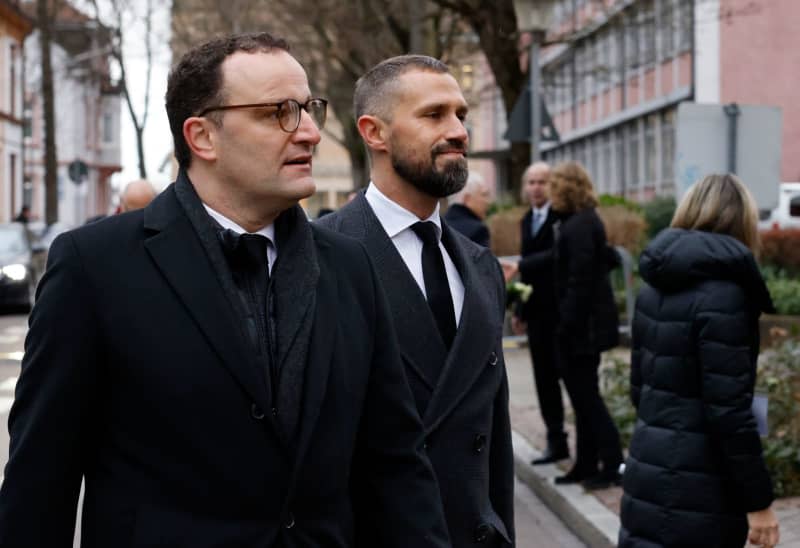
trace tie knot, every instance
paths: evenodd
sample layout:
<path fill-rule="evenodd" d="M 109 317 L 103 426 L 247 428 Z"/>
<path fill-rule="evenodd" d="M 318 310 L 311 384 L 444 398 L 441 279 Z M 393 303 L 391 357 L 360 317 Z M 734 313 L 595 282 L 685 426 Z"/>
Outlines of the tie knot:
<path fill-rule="evenodd" d="M 268 265 L 268 261 L 267 248 L 271 243 L 270 239 L 262 235 L 245 233 L 239 234 L 230 229 L 220 230 L 220 239 L 223 248 L 227 256 L 252 267 L 258 268 Z"/>
<path fill-rule="evenodd" d="M 424 245 L 431 245 L 438 246 L 438 242 L 439 242 L 436 225 L 430 221 L 423 221 L 412 224 L 411 228 L 422 241 Z"/>

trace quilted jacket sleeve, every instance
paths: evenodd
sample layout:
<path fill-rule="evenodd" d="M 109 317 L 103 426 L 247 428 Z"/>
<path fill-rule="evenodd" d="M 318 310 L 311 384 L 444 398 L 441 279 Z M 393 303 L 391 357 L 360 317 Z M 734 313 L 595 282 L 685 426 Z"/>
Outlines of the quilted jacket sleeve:
<path fill-rule="evenodd" d="M 697 342 L 704 415 L 711 438 L 718 444 L 724 459 L 725 473 L 742 510 L 748 512 L 761 510 L 769 506 L 773 499 L 771 482 L 762 457 L 762 449 L 755 420 L 751 411 L 755 378 L 755 364 L 752 357 L 751 346 L 755 338 L 744 291 L 733 284 L 716 283 L 713 291 L 707 293 L 699 305 L 697 316 Z"/>

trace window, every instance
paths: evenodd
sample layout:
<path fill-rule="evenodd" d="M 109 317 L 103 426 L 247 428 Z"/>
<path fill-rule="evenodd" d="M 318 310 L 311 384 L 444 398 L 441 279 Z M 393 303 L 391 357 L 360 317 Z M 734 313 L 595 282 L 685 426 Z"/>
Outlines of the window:
<path fill-rule="evenodd" d="M 693 22 L 693 4 L 692 0 L 678 0 L 678 44 L 679 52 L 684 52 L 690 50 L 692 44 Z"/>
<path fill-rule="evenodd" d="M 654 64 L 656 59 L 656 39 L 655 14 L 653 0 L 647 0 L 643 5 L 643 9 L 641 15 L 642 41 L 641 45 L 642 49 L 642 63 L 647 66 Z"/>
<path fill-rule="evenodd" d="M 657 161 L 655 127 L 658 121 L 656 115 L 651 115 L 644 119 L 645 128 L 644 155 L 645 179 L 647 184 L 654 186 L 658 179 L 656 171 L 656 159 Z"/>
<path fill-rule="evenodd" d="M 792 217 L 800 217 L 800 196 L 794 196 L 790 201 L 789 215 Z"/>
<path fill-rule="evenodd" d="M 586 95 L 586 87 L 585 85 L 586 81 L 584 77 L 586 72 L 586 51 L 585 42 L 581 42 L 577 47 L 575 57 L 576 79 L 575 77 L 576 87 L 576 100 L 579 102 L 585 99 Z"/>
<path fill-rule="evenodd" d="M 638 121 L 633 121 L 628 125 L 627 138 L 628 159 L 627 186 L 634 187 L 638 185 L 640 177 L 639 172 L 639 132 Z"/>
<path fill-rule="evenodd" d="M 638 69 L 640 62 L 640 46 L 638 16 L 632 15 L 627 18 L 625 28 L 625 63 L 626 71 L 632 71 Z"/>
<path fill-rule="evenodd" d="M 114 125 L 113 116 L 108 112 L 104 112 L 102 118 L 102 139 L 104 143 L 111 143 L 115 142 L 113 129 Z"/>
<path fill-rule="evenodd" d="M 661 44 L 660 51 L 660 59 L 668 59 L 674 57 L 675 42 L 674 38 L 675 30 L 673 0 L 661 0 L 661 12 L 658 23 L 660 40 Z"/>
<path fill-rule="evenodd" d="M 9 100 L 8 111 L 13 117 L 16 112 L 16 94 L 17 80 L 16 76 L 17 70 L 17 44 L 11 43 L 9 51 Z"/>
<path fill-rule="evenodd" d="M 675 113 L 674 109 L 666 112 L 662 115 L 661 126 L 662 170 L 662 181 L 670 183 L 674 180 L 675 141 L 674 119 Z"/>
<path fill-rule="evenodd" d="M 612 137 L 614 152 L 615 165 L 614 182 L 613 187 L 616 192 L 625 195 L 626 184 L 625 161 L 625 156 L 624 135 L 622 126 L 613 130 Z"/>

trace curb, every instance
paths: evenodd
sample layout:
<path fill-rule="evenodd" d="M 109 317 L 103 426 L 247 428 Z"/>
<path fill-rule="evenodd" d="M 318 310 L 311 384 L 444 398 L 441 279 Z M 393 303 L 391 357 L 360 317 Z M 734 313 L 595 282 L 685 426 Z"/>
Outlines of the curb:
<path fill-rule="evenodd" d="M 531 460 L 542 455 L 517 431 L 512 431 L 512 437 L 516 476 L 525 484 L 563 521 L 566 526 L 591 548 L 612 548 L 616 546 L 620 522 L 618 516 L 604 506 L 593 496 L 587 493 L 579 485 L 555 485 L 552 479 L 564 473 L 553 464 L 543 465 L 534 467 L 529 464 Z"/>

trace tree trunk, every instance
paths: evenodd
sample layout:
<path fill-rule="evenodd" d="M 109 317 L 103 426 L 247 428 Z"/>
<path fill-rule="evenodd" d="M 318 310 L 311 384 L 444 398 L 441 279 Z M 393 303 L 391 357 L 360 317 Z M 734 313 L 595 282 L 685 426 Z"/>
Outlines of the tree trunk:
<path fill-rule="evenodd" d="M 44 154 L 45 176 L 45 223 L 50 225 L 58 221 L 57 154 L 55 137 L 56 131 L 53 80 L 51 53 L 51 32 L 52 18 L 48 8 L 49 0 L 37 0 L 37 21 L 39 29 L 42 69 L 42 89 L 44 120 Z"/>

